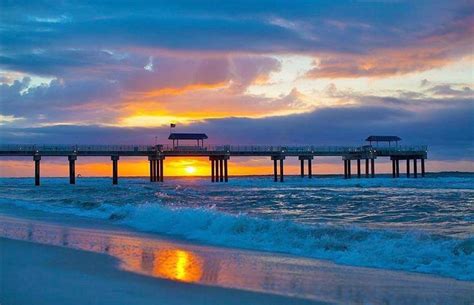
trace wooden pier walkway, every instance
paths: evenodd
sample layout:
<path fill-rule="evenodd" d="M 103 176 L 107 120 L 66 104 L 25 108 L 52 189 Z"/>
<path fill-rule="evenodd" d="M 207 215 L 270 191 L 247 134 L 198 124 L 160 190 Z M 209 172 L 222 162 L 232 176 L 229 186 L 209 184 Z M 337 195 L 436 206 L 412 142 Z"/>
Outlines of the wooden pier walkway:
<path fill-rule="evenodd" d="M 356 174 L 357 178 L 375 176 L 375 160 L 382 157 L 389 158 L 392 162 L 392 178 L 400 177 L 400 161 L 405 159 L 407 166 L 406 176 L 411 177 L 410 163 L 413 163 L 413 177 L 418 178 L 418 167 L 417 160 L 421 161 L 421 176 L 425 176 L 425 159 L 427 159 L 427 146 L 407 146 L 375 147 L 370 145 L 358 146 L 281 146 L 250 145 L 246 146 L 224 145 L 172 146 L 162 145 L 28 145 L 0 145 L 0 156 L 9 157 L 31 157 L 35 163 L 35 184 L 40 186 L 40 162 L 42 157 L 46 156 L 67 157 L 69 162 L 69 179 L 71 184 L 75 184 L 75 163 L 78 157 L 110 156 L 112 163 L 112 184 L 118 184 L 118 163 L 121 157 L 136 156 L 147 157 L 150 165 L 150 182 L 164 182 L 164 159 L 175 157 L 208 157 L 210 161 L 210 174 L 212 182 L 228 182 L 228 160 L 232 157 L 268 157 L 273 161 L 274 171 L 274 181 L 284 181 L 284 160 L 291 157 L 300 159 L 301 177 L 305 176 L 305 163 L 307 163 L 307 176 L 312 179 L 314 158 L 332 156 L 341 157 L 344 163 L 344 178 L 348 179 L 352 177 L 352 160 L 356 165 Z M 365 161 L 365 170 L 362 174 L 361 163 Z"/>

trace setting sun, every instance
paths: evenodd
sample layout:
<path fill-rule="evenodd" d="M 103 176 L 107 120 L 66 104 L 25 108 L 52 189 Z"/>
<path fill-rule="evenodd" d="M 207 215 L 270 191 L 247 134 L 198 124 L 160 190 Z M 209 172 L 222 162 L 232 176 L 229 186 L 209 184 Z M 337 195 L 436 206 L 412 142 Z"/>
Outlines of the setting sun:
<path fill-rule="evenodd" d="M 189 166 L 185 167 L 185 170 L 186 174 L 191 175 L 196 173 L 196 167 L 192 166 Z"/>

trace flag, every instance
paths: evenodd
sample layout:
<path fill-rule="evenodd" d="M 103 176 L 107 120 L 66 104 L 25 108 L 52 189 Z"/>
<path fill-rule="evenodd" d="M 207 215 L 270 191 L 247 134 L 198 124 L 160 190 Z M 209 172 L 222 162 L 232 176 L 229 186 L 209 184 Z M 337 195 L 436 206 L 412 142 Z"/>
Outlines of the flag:
<path fill-rule="evenodd" d="M 175 128 L 176 126 L 176 124 L 172 123 L 170 124 L 170 128 Z"/>

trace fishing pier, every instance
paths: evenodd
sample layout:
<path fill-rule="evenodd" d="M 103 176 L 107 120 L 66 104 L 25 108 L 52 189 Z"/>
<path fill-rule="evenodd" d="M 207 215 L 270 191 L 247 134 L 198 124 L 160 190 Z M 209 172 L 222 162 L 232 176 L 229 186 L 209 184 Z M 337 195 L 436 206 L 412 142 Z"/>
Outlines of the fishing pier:
<path fill-rule="evenodd" d="M 358 178 L 375 178 L 375 160 L 382 158 L 390 158 L 392 165 L 392 178 L 400 178 L 400 161 L 406 161 L 406 176 L 415 178 L 425 176 L 425 161 L 427 157 L 427 146 L 403 146 L 398 144 L 400 138 L 389 136 L 372 136 L 366 139 L 370 145 L 354 146 L 314 146 L 310 145 L 294 146 L 277 146 L 255 145 L 242 146 L 236 145 L 205 145 L 204 140 L 208 138 L 205 134 L 173 133 L 168 138 L 173 141 L 172 145 L 36 145 L 4 144 L 0 145 L 0 157 L 31 157 L 35 164 L 34 171 L 35 185 L 40 185 L 40 165 L 42 157 L 64 157 L 68 159 L 69 165 L 69 184 L 76 184 L 75 162 L 80 157 L 110 157 L 112 164 L 112 183 L 117 185 L 119 174 L 119 161 L 121 157 L 143 157 L 149 159 L 149 174 L 150 182 L 164 182 L 165 159 L 177 157 L 208 157 L 210 162 L 210 177 L 212 182 L 228 182 L 228 161 L 233 157 L 268 157 L 273 163 L 273 178 L 275 182 L 284 182 L 284 161 L 290 158 L 297 158 L 300 162 L 300 173 L 301 177 L 313 178 L 313 160 L 324 157 L 341 157 L 344 165 L 344 178 L 349 179 L 353 177 L 352 168 L 355 163 L 354 176 Z M 180 141 L 195 141 L 197 145 L 179 145 Z M 373 146 L 372 142 L 387 142 L 388 146 Z M 418 172 L 418 159 L 420 163 L 420 172 Z M 409 164 L 413 164 L 413 172 Z"/>

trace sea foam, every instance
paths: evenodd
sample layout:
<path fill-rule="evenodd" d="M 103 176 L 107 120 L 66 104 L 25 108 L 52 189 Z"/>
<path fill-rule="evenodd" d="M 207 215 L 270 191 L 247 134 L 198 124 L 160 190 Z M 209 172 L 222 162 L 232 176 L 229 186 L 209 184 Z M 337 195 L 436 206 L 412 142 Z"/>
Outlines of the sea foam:
<path fill-rule="evenodd" d="M 145 204 L 129 210 L 129 214 L 123 217 L 122 222 L 140 230 L 181 236 L 187 239 L 205 242 L 211 244 L 284 253 L 329 260 L 343 264 L 437 274 L 464 280 L 474 280 L 474 238 L 455 239 L 418 232 L 401 232 L 386 230 L 373 230 L 354 227 L 336 227 L 328 225 L 303 225 L 288 221 L 271 220 L 241 215 L 233 215 L 206 208 L 172 208 Z"/>
<path fill-rule="evenodd" d="M 18 206 L 51 212 L 72 214 L 80 216 L 107 219 L 142 231 L 165 234 L 215 245 L 284 253 L 301 256 L 329 260 L 341 264 L 428 273 L 451 277 L 462 280 L 474 280 L 474 238 L 457 239 L 415 231 L 404 232 L 382 229 L 368 229 L 355 226 L 334 226 L 325 224 L 305 225 L 286 220 L 276 220 L 254 217 L 243 214 L 237 215 L 220 212 L 212 208 L 184 208 L 169 207 L 156 204 L 127 205 L 119 206 L 103 204 L 100 208 L 79 210 L 74 208 L 56 207 L 45 205 L 32 205 L 25 202 L 16 202 Z"/>

